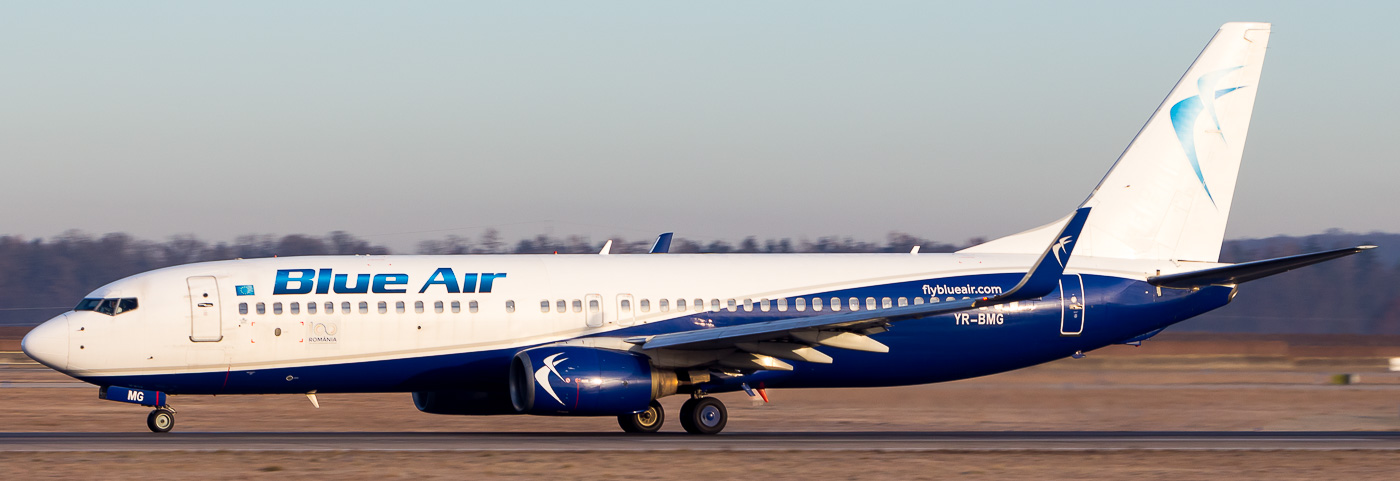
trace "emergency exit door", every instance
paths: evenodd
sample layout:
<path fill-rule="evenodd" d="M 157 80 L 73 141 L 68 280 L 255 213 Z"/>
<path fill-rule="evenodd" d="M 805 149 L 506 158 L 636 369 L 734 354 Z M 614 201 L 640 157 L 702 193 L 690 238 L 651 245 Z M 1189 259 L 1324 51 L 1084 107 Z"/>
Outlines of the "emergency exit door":
<path fill-rule="evenodd" d="M 603 323 L 602 296 L 598 294 L 589 294 L 585 296 L 586 322 L 586 327 L 601 327 Z"/>
<path fill-rule="evenodd" d="M 619 294 L 617 297 L 617 307 L 616 311 L 617 319 L 617 324 L 623 326 L 629 326 L 633 323 L 635 315 L 634 310 L 635 309 L 633 296 L 629 294 Z"/>
<path fill-rule="evenodd" d="M 1083 333 L 1084 328 L 1087 302 L 1085 298 L 1082 278 L 1079 274 L 1061 276 L 1060 287 L 1062 311 L 1060 332 L 1062 336 L 1077 336 Z"/>
<path fill-rule="evenodd" d="M 221 318 L 221 309 L 217 282 L 214 276 L 188 277 L 187 282 L 189 291 L 191 315 L 190 314 L 191 330 L 190 340 L 194 342 L 217 342 L 222 339 Z"/>

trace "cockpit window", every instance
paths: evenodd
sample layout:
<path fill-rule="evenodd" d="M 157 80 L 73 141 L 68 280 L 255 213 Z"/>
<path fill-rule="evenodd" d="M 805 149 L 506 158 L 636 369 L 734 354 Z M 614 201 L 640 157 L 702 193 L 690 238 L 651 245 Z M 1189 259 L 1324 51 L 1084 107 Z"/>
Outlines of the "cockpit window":
<path fill-rule="evenodd" d="M 136 298 L 85 298 L 73 309 L 76 311 L 93 311 L 112 316 L 118 315 L 128 311 L 135 310 L 138 304 Z"/>

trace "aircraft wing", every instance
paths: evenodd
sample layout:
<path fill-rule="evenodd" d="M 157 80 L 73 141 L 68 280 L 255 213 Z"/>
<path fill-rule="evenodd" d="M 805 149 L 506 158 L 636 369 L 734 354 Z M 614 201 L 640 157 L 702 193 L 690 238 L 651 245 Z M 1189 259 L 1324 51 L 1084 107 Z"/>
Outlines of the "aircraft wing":
<path fill-rule="evenodd" d="M 874 310 L 834 313 L 755 323 L 631 338 L 625 341 L 641 345 L 644 350 L 665 348 L 687 350 L 700 350 L 738 347 L 743 349 L 755 343 L 776 342 L 785 344 L 760 350 L 783 354 L 784 350 L 812 350 L 807 344 L 868 351 L 885 352 L 889 349 L 866 335 L 886 331 L 886 325 L 893 322 L 955 312 L 1016 301 L 1040 298 L 1055 290 L 1090 210 L 1086 207 L 1078 209 L 1032 267 L 1015 287 L 997 296 L 976 298 Z M 830 358 L 817 352 L 816 358 Z M 798 343 L 784 343 L 795 339 Z"/>

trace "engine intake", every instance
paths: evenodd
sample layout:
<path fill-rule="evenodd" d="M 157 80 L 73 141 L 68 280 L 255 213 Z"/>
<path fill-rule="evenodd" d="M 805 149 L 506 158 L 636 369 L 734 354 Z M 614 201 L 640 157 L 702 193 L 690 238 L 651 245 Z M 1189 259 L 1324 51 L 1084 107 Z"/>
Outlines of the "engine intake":
<path fill-rule="evenodd" d="M 630 352 L 577 346 L 545 346 L 522 351 L 515 356 L 510 366 L 510 399 L 517 412 L 541 415 L 564 415 L 595 416 L 631 414 L 646 410 L 652 400 L 676 393 L 678 382 L 675 372 L 656 370 L 646 356 Z"/>

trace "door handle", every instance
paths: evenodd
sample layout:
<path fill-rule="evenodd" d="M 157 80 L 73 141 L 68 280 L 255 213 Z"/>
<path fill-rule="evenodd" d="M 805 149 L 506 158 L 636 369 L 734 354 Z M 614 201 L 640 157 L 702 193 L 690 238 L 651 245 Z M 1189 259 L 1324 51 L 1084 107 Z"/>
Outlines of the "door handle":
<path fill-rule="evenodd" d="M 197 306 L 200 307 L 213 307 L 213 304 L 211 303 L 198 303 Z"/>

